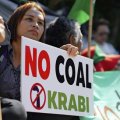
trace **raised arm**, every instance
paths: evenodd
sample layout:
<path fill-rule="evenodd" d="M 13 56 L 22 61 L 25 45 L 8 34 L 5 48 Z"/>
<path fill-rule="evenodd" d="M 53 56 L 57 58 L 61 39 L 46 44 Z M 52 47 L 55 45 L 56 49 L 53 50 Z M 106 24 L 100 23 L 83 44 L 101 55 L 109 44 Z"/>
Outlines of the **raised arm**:
<path fill-rule="evenodd" d="M 2 43 L 5 39 L 5 27 L 3 18 L 0 16 L 0 43 Z"/>

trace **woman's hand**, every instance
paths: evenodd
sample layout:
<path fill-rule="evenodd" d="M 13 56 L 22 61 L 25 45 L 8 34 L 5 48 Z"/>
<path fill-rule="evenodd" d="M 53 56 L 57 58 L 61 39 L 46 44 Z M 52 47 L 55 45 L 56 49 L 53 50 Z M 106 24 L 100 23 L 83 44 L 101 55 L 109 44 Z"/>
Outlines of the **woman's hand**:
<path fill-rule="evenodd" d="M 60 47 L 60 48 L 67 51 L 68 55 L 73 56 L 75 56 L 79 54 L 78 49 L 78 47 L 76 47 L 70 44 L 67 44 Z"/>
<path fill-rule="evenodd" d="M 4 21 L 2 17 L 0 15 L 0 43 L 4 41 L 5 39 L 5 30 Z"/>

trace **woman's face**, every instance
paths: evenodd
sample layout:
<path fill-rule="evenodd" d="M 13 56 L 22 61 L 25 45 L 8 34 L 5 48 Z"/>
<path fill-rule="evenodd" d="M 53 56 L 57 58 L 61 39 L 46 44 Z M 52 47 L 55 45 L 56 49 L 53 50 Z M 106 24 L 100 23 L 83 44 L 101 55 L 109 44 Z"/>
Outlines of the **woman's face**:
<path fill-rule="evenodd" d="M 39 41 L 42 36 L 42 35 L 44 31 L 44 23 L 45 25 L 44 21 L 44 17 L 42 13 L 35 8 L 32 8 L 28 10 L 23 17 L 20 23 L 18 24 L 17 31 L 18 38 L 22 38 L 20 37 L 23 36 Z"/>

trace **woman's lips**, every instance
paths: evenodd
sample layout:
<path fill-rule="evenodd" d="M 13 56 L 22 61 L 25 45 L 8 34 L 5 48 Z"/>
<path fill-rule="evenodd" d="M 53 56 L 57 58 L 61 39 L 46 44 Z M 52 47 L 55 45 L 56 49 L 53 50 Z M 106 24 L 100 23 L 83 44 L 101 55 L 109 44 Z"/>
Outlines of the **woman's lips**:
<path fill-rule="evenodd" d="M 29 31 L 32 35 L 37 36 L 38 36 L 38 32 L 35 30 L 31 30 Z"/>

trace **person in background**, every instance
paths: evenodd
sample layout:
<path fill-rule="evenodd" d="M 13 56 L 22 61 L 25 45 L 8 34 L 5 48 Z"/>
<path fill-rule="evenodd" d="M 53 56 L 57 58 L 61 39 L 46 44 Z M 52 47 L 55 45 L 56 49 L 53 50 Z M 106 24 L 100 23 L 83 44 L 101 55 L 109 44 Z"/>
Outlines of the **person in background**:
<path fill-rule="evenodd" d="M 119 65 L 120 55 L 118 53 L 112 45 L 113 44 L 111 44 L 107 42 L 108 36 L 110 31 L 109 30 L 109 25 L 108 21 L 104 20 L 105 19 L 101 19 L 95 23 L 93 28 L 94 30 L 94 35 L 95 45 L 90 46 L 90 56 L 91 54 L 90 58 L 92 58 L 94 63 L 95 68 L 97 72 L 100 71 L 102 72 L 105 71 L 118 70 L 119 70 Z M 81 53 L 81 55 L 87 57 L 88 55 L 88 48 L 84 49 Z"/>
<path fill-rule="evenodd" d="M 9 114 L 4 115 L 4 108 L 7 104 L 8 105 L 7 108 L 8 111 L 12 110 L 10 108 L 12 101 L 13 101 L 20 100 L 21 96 L 20 95 L 20 74 L 21 50 L 21 36 L 24 36 L 30 38 L 34 40 L 43 42 L 44 41 L 45 23 L 45 14 L 42 8 L 37 3 L 33 2 L 28 2 L 18 7 L 11 16 L 8 22 L 8 27 L 11 33 L 11 37 L 8 32 L 7 27 L 4 26 L 3 21 L 2 19 L 1 21 L 2 25 L 1 29 L 2 31 L 0 37 L 1 38 L 0 43 L 0 90 L 0 95 L 3 101 L 5 97 L 6 98 L 8 98 L 6 103 L 5 106 L 2 106 L 3 116 L 3 120 L 25 120 L 26 118 L 25 114 L 20 114 L 21 112 L 22 111 L 18 110 L 21 106 L 21 103 L 18 101 L 17 105 L 14 104 L 13 107 L 14 106 L 18 109 L 13 109 L 13 113 L 18 113 L 18 116 L 21 118 L 16 117 L 18 118 L 11 117 L 13 118 L 9 118 Z M 40 113 L 40 114 L 39 114 L 32 113 L 28 114 L 28 120 L 36 120 L 40 119 L 45 120 L 51 120 L 53 117 L 55 120 L 55 116 Z M 78 48 L 70 44 L 66 44 L 61 47 L 63 49 L 65 49 L 70 56 L 75 56 L 78 52 Z M 4 104 L 4 101 L 1 102 Z M 6 117 L 8 118 L 10 119 L 6 119 Z M 7 38 L 8 35 L 8 40 Z"/>
<path fill-rule="evenodd" d="M 96 43 L 101 49 L 105 54 L 118 54 L 118 53 L 114 47 L 113 46 L 113 45 L 107 42 L 109 35 L 110 32 L 109 25 L 108 21 L 104 20 L 105 19 L 101 19 L 95 23 L 93 27 L 94 33 L 94 40 Z"/>
<path fill-rule="evenodd" d="M 71 44 L 77 47 L 78 47 L 80 53 L 81 49 L 82 43 L 82 34 L 81 32 L 79 23 L 73 20 L 67 19 L 68 18 L 61 16 L 63 17 L 59 17 L 55 22 L 50 24 L 50 25 L 46 31 L 46 36 L 45 43 L 56 47 L 61 48 L 59 47 L 65 44 Z"/>
<path fill-rule="evenodd" d="M 81 25 L 81 31 L 83 35 L 82 41 L 83 41 L 82 51 L 87 48 L 88 48 L 88 32 L 89 24 L 88 26 L 89 22 L 85 22 L 87 23 Z M 93 34 L 91 38 L 91 43 L 90 44 L 91 46 L 95 45 L 95 42 L 93 40 Z"/>

